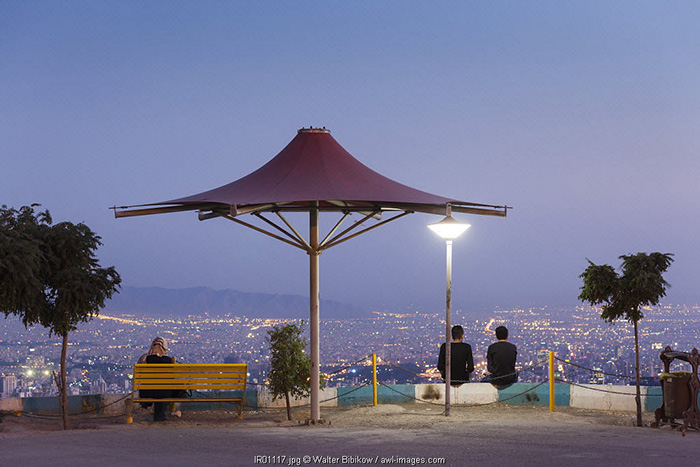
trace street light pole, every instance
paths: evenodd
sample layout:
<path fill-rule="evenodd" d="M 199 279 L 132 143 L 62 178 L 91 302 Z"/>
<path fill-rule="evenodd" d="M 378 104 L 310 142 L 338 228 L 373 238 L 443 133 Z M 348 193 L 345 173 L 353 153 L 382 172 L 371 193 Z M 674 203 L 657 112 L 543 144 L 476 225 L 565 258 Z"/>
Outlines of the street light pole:
<path fill-rule="evenodd" d="M 468 224 L 462 223 L 451 217 L 451 207 L 449 203 L 446 206 L 446 217 L 439 222 L 431 224 L 428 227 L 445 240 L 446 244 L 446 313 L 445 352 L 445 416 L 450 416 L 451 402 L 451 314 L 452 288 L 452 241 L 459 236 L 471 226 Z"/>
<path fill-rule="evenodd" d="M 450 416 L 451 402 L 451 314 L 452 284 L 452 240 L 446 240 L 446 340 L 445 349 L 446 353 L 445 372 L 445 416 Z"/>

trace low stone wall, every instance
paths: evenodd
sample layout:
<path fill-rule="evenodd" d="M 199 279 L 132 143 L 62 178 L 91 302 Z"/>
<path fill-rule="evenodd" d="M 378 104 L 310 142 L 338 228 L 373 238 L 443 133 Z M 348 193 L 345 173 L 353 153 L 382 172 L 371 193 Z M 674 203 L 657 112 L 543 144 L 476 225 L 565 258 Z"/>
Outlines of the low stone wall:
<path fill-rule="evenodd" d="M 481 405 L 493 403 L 504 403 L 514 405 L 549 405 L 549 388 L 548 384 L 540 385 L 533 383 L 516 383 L 506 389 L 498 390 L 489 383 L 470 383 L 457 387 L 453 387 L 451 391 L 451 403 L 455 405 Z M 415 395 L 416 399 L 426 400 L 437 403 L 444 404 L 444 384 L 421 384 L 416 386 Z M 570 398 L 569 386 L 565 384 L 555 384 L 555 404 L 559 406 L 568 406 Z"/>
<path fill-rule="evenodd" d="M 571 397 L 570 406 L 578 408 L 599 410 L 616 411 L 636 411 L 635 392 L 635 386 L 623 386 L 599 385 L 585 384 L 587 385 L 571 386 Z M 642 406 L 646 412 L 652 412 L 657 408 L 661 406 L 662 400 L 661 387 L 641 387 L 640 390 L 642 402 Z"/>
<path fill-rule="evenodd" d="M 556 383 L 555 388 L 555 405 L 606 411 L 636 411 L 634 386 L 593 385 L 571 385 Z M 488 383 L 469 383 L 451 389 L 451 404 L 458 405 L 501 403 L 515 405 L 549 406 L 549 384 L 517 383 L 504 390 L 497 390 Z M 431 402 L 444 405 L 444 384 L 401 385 L 379 385 L 378 390 L 378 404 L 387 404 Z M 127 394 L 96 394 L 98 395 L 69 396 L 69 413 L 119 414 L 124 412 L 123 399 Z M 351 387 L 327 388 L 320 392 L 321 407 L 368 405 L 373 403 L 372 386 Z M 34 397 L 30 398 L 0 398 L 0 410 L 32 412 L 38 414 L 61 414 L 57 397 Z M 284 398 L 273 401 L 268 390 L 247 390 L 244 410 L 273 407 L 278 408 L 286 407 Z M 652 412 L 662 404 L 661 387 L 642 387 L 642 402 L 645 412 Z M 183 404 L 182 410 L 199 410 L 230 409 L 231 403 L 202 402 L 195 404 Z M 291 399 L 294 407 L 309 406 L 309 398 Z M 234 392 L 223 394 L 234 396 Z"/>
<path fill-rule="evenodd" d="M 498 401 L 498 392 L 491 384 L 479 384 L 471 383 L 451 388 L 450 397 L 451 404 L 484 404 L 493 403 Z M 444 404 L 445 396 L 445 384 L 419 384 L 415 385 L 414 398 L 421 400 L 428 401 L 440 404 Z"/>
<path fill-rule="evenodd" d="M 286 407 L 286 401 L 284 397 L 273 401 L 272 395 L 268 390 L 264 389 L 262 390 L 254 390 L 248 392 L 256 394 L 256 407 L 265 407 L 282 408 Z M 333 407 L 337 406 L 337 388 L 325 388 L 320 391 L 321 407 Z M 311 403 L 309 398 L 290 398 L 290 405 L 293 407 L 307 406 Z"/>
<path fill-rule="evenodd" d="M 68 396 L 68 409 L 71 414 L 89 413 L 102 414 L 118 414 L 124 412 L 124 402 L 119 400 L 124 398 L 125 394 L 96 394 L 90 395 Z M 31 397 L 29 398 L 0 398 L 0 410 L 14 412 L 29 412 L 39 414 L 58 415 L 61 413 L 58 397 Z"/>

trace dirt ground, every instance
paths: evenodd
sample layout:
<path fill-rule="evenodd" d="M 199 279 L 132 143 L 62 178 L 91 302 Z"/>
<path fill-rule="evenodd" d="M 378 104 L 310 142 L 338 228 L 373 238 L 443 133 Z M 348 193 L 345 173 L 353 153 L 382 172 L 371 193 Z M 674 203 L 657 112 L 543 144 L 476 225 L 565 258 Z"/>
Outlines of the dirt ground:
<path fill-rule="evenodd" d="M 634 427 L 634 414 L 558 408 L 554 414 L 545 407 L 496 405 L 476 407 L 454 406 L 450 417 L 445 417 L 441 406 L 416 404 L 398 405 L 388 404 L 375 407 L 363 406 L 321 409 L 325 424 L 306 424 L 309 408 L 294 409 L 294 420 L 288 421 L 284 410 L 245 412 L 243 419 L 238 419 L 234 410 L 184 411 L 181 417 L 158 423 L 152 422 L 152 413 L 138 409 L 134 414 L 134 424 L 125 424 L 125 415 L 73 417 L 73 430 L 61 431 L 59 417 L 48 418 L 6 416 L 0 427 L 0 443 L 3 465 L 68 467 L 93 466 L 98 462 L 112 467 L 133 466 L 135 462 L 147 465 L 166 464 L 172 467 L 199 465 L 215 466 L 300 465 L 370 464 L 375 465 L 404 462 L 427 463 L 440 459 L 443 465 L 502 466 L 505 459 L 518 466 L 557 467 L 613 465 L 617 467 L 655 466 L 660 464 L 696 465 L 700 454 L 700 432 L 690 431 L 684 436 L 667 426 L 660 429 Z M 644 414 L 647 425 L 653 421 L 651 414 Z"/>
<path fill-rule="evenodd" d="M 505 404 L 479 407 L 453 406 L 450 417 L 444 417 L 444 407 L 434 405 L 414 404 L 388 404 L 376 406 L 358 406 L 322 409 L 324 425 L 340 428 L 420 429 L 438 430 L 447 429 L 460 422 L 502 421 L 511 426 L 528 426 L 557 423 L 562 424 L 596 424 L 618 426 L 634 426 L 636 419 L 634 413 L 584 410 L 561 407 L 551 414 L 546 406 L 510 406 Z M 121 426 L 145 429 L 158 426 L 175 428 L 179 427 L 288 427 L 305 425 L 309 416 L 308 408 L 297 408 L 292 411 L 293 420 L 287 420 L 285 410 L 271 409 L 244 412 L 243 419 L 238 419 L 234 410 L 182 411 L 182 417 L 169 416 L 168 422 L 152 423 L 152 411 L 138 408 L 134 412 L 134 424 L 125 426 L 125 415 L 87 415 L 70 417 L 72 429 L 102 429 L 117 428 Z M 16 434 L 28 435 L 34 432 L 44 432 L 62 430 L 59 416 L 19 415 L 6 415 L 0 425 L 0 437 Z M 644 414 L 644 423 L 649 426 L 653 421 L 653 414 Z"/>

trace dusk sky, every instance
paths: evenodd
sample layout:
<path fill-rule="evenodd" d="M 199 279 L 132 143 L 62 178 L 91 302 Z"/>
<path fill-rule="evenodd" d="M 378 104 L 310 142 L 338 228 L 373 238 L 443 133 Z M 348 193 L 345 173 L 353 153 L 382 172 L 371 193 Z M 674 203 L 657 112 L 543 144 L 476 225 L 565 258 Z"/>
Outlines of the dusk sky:
<path fill-rule="evenodd" d="M 621 254 L 657 251 L 676 254 L 666 278 L 671 284 L 665 303 L 700 303 L 700 3 L 693 1 L 475 1 L 441 2 L 385 1 L 330 2 L 0 1 L 0 204 L 16 207 L 39 202 L 57 221 L 85 222 L 102 237 L 101 264 L 116 266 L 126 286 L 206 287 L 254 292 L 308 295 L 308 258 L 306 253 L 225 220 L 198 221 L 196 212 L 116 219 L 109 206 L 149 203 L 190 195 L 231 182 L 258 168 L 282 150 L 301 127 L 325 126 L 345 149 L 370 168 L 399 182 L 440 195 L 473 202 L 514 206 L 506 219 L 455 214 L 473 227 L 454 243 L 454 308 L 466 311 L 491 307 L 576 305 L 586 260 L 619 266 Z M 441 217 L 417 213 L 326 251 L 321 257 L 321 297 L 380 308 L 416 306 L 430 312 L 444 308 L 444 242 L 425 226 Z M 305 233 L 308 219 L 291 216 Z M 322 223 L 332 225 L 339 217 L 327 213 Z"/>

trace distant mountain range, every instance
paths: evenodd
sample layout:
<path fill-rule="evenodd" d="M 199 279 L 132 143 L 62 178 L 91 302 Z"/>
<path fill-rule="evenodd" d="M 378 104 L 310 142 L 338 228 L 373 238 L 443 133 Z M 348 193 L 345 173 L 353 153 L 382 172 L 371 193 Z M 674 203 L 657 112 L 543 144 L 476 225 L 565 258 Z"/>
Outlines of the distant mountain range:
<path fill-rule="evenodd" d="M 205 287 L 171 289 L 156 287 L 123 287 L 106 305 L 104 312 L 126 313 L 139 316 L 164 316 L 183 317 L 189 315 L 208 315 L 212 316 L 229 314 L 235 316 L 254 318 L 309 318 L 309 298 L 301 296 L 242 292 L 233 290 L 216 290 Z M 321 300 L 321 319 L 336 318 L 340 319 L 370 317 L 370 310 L 362 307 L 328 300 Z"/>

